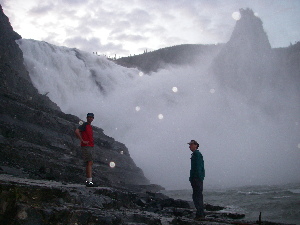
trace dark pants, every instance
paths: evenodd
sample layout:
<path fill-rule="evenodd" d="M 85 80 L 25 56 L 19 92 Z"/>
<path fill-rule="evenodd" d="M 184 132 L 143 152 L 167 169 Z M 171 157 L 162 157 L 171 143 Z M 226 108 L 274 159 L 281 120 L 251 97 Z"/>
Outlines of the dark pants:
<path fill-rule="evenodd" d="M 193 196 L 192 194 L 193 202 L 194 203 L 196 210 L 197 208 L 196 216 L 200 216 L 201 217 L 205 216 L 204 212 L 203 195 L 203 181 L 198 178 L 194 178 L 190 181 L 193 189 Z"/>

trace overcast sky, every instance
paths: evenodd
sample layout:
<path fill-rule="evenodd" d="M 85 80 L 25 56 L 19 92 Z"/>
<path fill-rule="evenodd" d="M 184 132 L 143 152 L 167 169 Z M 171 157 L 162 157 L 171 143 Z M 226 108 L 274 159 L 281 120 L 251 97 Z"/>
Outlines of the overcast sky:
<path fill-rule="evenodd" d="M 182 44 L 207 44 L 224 43 L 228 41 L 237 19 L 234 15 L 241 8 L 251 8 L 262 21 L 272 47 L 285 47 L 300 40 L 300 0 L 50 0 L 0 0 L 4 13 L 8 16 L 13 27 L 23 38 L 44 41 L 60 46 L 73 47 L 89 52 L 95 52 L 111 56 L 117 55 L 117 57 L 143 53 L 146 49 L 150 51 L 165 47 Z"/>

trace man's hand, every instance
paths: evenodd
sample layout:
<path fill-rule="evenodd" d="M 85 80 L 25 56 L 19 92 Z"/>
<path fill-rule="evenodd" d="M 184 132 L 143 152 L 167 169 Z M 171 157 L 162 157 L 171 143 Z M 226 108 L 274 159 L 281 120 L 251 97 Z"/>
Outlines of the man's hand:
<path fill-rule="evenodd" d="M 88 141 L 82 141 L 83 144 L 88 144 L 90 142 Z"/>

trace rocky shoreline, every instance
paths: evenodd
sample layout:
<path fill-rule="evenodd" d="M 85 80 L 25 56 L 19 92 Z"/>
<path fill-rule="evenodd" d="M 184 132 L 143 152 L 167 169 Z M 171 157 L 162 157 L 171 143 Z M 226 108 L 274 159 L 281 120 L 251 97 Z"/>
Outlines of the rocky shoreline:
<path fill-rule="evenodd" d="M 280 223 L 275 223 L 264 221 L 247 221 L 243 220 L 244 214 L 226 213 L 220 212 L 224 207 L 205 204 L 207 216 L 205 221 L 194 221 L 195 211 L 191 202 L 173 199 L 159 192 L 155 192 L 147 191 L 147 187 L 143 186 L 138 193 L 126 189 L 107 187 L 103 186 L 88 188 L 81 184 L 66 183 L 48 180 L 38 180 L 13 176 L 8 174 L 1 168 L 0 181 L 0 218 L 1 224 L 79 224 L 124 225 L 131 225 L 136 224 L 143 225 L 147 224 L 154 225 L 167 225 L 171 224 L 175 225 L 212 224 L 216 225 L 231 224 L 249 225 L 251 224 L 280 225 Z"/>

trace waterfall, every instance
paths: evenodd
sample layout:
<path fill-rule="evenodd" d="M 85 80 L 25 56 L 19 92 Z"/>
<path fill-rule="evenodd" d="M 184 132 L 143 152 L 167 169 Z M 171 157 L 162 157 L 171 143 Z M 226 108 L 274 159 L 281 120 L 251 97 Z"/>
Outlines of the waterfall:
<path fill-rule="evenodd" d="M 298 165 L 300 158 L 298 143 L 300 143 L 298 132 L 300 126 L 295 119 L 292 124 L 288 124 L 283 120 L 277 120 L 263 113 L 258 107 L 254 107 L 247 104 L 244 96 L 229 91 L 225 93 L 218 85 L 214 76 L 208 73 L 208 67 L 211 63 L 210 59 L 200 65 L 172 66 L 150 74 L 144 74 L 137 69 L 121 67 L 102 56 L 95 55 L 75 49 L 55 46 L 44 42 L 22 39 L 17 42 L 24 53 L 24 62 L 34 85 L 41 94 L 47 94 L 51 100 L 57 104 L 63 112 L 75 115 L 84 120 L 87 112 L 92 112 L 96 115 L 93 125 L 103 128 L 106 134 L 125 144 L 128 148 L 133 159 L 151 181 L 171 189 L 181 189 L 190 187 L 188 180 L 190 165 L 190 152 L 187 144 L 192 138 L 200 142 L 200 150 L 204 156 L 206 172 L 205 185 L 231 186 L 235 185 L 264 184 L 299 180 L 300 169 Z"/>

